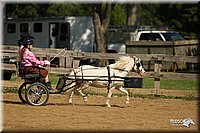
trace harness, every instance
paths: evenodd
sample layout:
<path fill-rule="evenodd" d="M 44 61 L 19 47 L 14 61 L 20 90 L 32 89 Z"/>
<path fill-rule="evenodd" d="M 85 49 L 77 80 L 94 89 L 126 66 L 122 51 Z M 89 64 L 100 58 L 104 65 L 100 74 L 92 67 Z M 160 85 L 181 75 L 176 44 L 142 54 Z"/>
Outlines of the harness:
<path fill-rule="evenodd" d="M 105 67 L 107 68 L 108 74 L 108 84 L 107 89 L 109 93 L 111 80 L 110 71 L 110 66 Z"/>
<path fill-rule="evenodd" d="M 109 92 L 111 84 L 111 82 L 114 81 L 110 79 L 114 77 L 117 78 L 123 78 L 121 77 L 115 76 L 115 74 L 113 75 L 111 75 L 111 70 L 110 72 L 111 68 L 111 67 L 110 66 L 106 66 L 107 72 L 107 76 L 108 74 L 107 78 L 108 84 L 107 83 L 107 88 L 108 92 Z M 83 66 L 81 66 L 79 71 L 78 72 L 80 72 L 81 75 L 77 78 L 77 72 L 78 71 L 73 70 L 74 74 L 75 81 L 78 79 L 82 81 L 79 83 L 83 83 L 83 81 L 87 79 L 84 79 L 84 78 L 83 71 L 84 70 L 99 69 L 97 68 L 90 68 L 84 69 L 83 70 Z M 122 69 L 116 68 L 112 68 L 113 69 L 121 71 L 129 72 L 130 71 Z M 141 64 L 134 63 L 134 67 L 136 64 L 137 67 Z M 92 75 L 91 77 L 93 77 Z M 82 79 L 79 79 L 80 78 Z"/>

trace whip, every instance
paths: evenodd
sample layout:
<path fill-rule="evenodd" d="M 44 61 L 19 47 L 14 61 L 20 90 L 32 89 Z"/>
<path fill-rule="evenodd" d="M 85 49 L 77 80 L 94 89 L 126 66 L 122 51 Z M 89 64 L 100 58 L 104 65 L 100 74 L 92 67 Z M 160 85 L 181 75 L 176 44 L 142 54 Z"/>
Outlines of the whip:
<path fill-rule="evenodd" d="M 50 62 L 54 59 L 61 53 L 62 53 L 63 50 L 67 50 L 66 46 L 65 48 L 64 48 L 51 59 Z M 66 53 L 65 51 L 64 55 Z"/>

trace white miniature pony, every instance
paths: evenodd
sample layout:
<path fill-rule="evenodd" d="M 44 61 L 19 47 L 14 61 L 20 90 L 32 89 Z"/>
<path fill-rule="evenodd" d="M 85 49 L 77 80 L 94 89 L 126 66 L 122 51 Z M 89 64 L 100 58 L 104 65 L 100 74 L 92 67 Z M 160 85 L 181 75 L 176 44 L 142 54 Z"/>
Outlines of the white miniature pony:
<path fill-rule="evenodd" d="M 72 97 L 75 91 L 79 92 L 80 95 L 82 95 L 84 102 L 87 102 L 87 97 L 82 92 L 82 91 L 90 86 L 99 87 L 107 87 L 108 89 L 108 94 L 106 104 L 109 107 L 111 107 L 109 103 L 110 99 L 111 98 L 113 89 L 116 89 L 126 94 L 126 104 L 129 104 L 129 95 L 128 93 L 122 86 L 125 77 L 132 69 L 141 74 L 142 76 L 145 72 L 139 58 L 135 57 L 125 56 L 123 56 L 119 58 L 119 59 L 116 63 L 108 65 L 107 67 L 96 67 L 89 65 L 85 65 L 81 66 L 77 69 L 75 69 L 69 74 L 70 79 L 74 79 L 76 81 L 70 86 L 74 86 L 73 91 L 72 89 L 69 93 L 69 97 L 68 102 L 72 104 Z"/>

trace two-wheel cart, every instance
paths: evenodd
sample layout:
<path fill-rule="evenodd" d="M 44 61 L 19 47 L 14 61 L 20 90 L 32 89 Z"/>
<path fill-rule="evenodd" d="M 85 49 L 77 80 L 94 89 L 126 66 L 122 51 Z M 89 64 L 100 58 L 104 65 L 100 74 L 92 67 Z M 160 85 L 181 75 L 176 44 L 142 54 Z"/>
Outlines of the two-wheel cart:
<path fill-rule="evenodd" d="M 49 94 L 61 94 L 71 88 L 69 88 L 63 89 L 67 86 L 70 85 L 73 81 L 67 85 L 66 84 L 67 76 L 63 74 L 64 75 L 59 75 L 59 80 L 56 87 L 57 91 L 53 92 L 50 92 L 47 87 L 44 83 L 44 82 L 41 78 L 39 74 L 28 74 L 22 77 L 23 78 L 25 82 L 21 85 L 18 91 L 18 95 L 20 99 L 23 103 L 27 103 L 31 105 L 37 106 L 44 105 L 46 104 L 49 98 Z"/>

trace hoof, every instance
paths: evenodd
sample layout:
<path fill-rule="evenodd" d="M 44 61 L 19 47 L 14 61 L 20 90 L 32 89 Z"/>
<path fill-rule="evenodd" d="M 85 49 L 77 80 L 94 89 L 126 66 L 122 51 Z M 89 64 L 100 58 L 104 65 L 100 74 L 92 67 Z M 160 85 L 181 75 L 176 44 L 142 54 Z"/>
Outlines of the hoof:
<path fill-rule="evenodd" d="M 88 100 L 87 101 L 87 97 L 84 97 L 83 100 L 85 104 L 86 104 Z"/>
<path fill-rule="evenodd" d="M 72 100 L 69 100 L 68 102 L 69 104 L 73 104 Z"/>
<path fill-rule="evenodd" d="M 112 106 L 109 104 L 105 104 L 107 105 L 105 106 L 110 108 Z"/>

